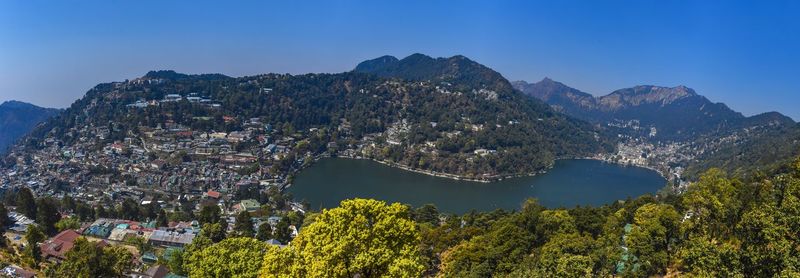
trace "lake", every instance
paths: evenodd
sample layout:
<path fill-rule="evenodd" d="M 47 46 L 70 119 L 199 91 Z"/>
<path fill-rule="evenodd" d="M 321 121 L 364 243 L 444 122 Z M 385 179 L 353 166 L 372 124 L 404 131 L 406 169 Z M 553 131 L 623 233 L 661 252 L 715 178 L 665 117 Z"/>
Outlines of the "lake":
<path fill-rule="evenodd" d="M 325 158 L 299 173 L 288 191 L 293 194 L 295 199 L 309 201 L 313 209 L 336 207 L 341 200 L 353 198 L 370 198 L 393 202 L 405 203 L 416 207 L 425 204 L 435 204 L 442 212 L 463 213 L 472 210 L 487 211 L 499 208 L 510 209 L 518 209 L 524 200 L 531 197 L 537 198 L 542 205 L 549 207 L 572 207 L 578 205 L 600 205 L 631 197 L 636 197 L 648 193 L 654 193 L 666 184 L 666 180 L 655 171 L 643 168 L 617 165 L 594 160 L 559 160 L 547 173 L 531 177 L 514 178 L 488 183 L 454 180 L 407 171 L 387 166 L 373 161 L 341 158 Z"/>

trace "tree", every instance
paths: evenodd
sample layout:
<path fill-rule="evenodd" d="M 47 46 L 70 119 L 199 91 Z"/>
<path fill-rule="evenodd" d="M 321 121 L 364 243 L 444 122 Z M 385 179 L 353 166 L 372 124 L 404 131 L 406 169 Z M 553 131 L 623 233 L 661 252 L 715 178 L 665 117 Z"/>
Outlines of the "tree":
<path fill-rule="evenodd" d="M 553 236 L 557 234 L 564 234 L 576 232 L 577 230 L 574 219 L 566 210 L 545 210 L 540 213 L 536 227 L 537 242 L 543 243 L 549 240 Z"/>
<path fill-rule="evenodd" d="M 117 213 L 118 217 L 125 219 L 132 220 L 138 220 L 141 218 L 139 204 L 131 199 L 129 198 L 125 198 L 120 205 L 117 206 Z"/>
<path fill-rule="evenodd" d="M 219 207 L 215 205 L 204 205 L 200 210 L 199 215 L 198 213 L 197 220 L 201 223 L 199 224 L 219 223 L 221 216 L 220 217 L 221 212 Z"/>
<path fill-rule="evenodd" d="M 637 270 L 636 276 L 647 276 L 664 274 L 670 259 L 670 252 L 672 249 L 671 241 L 676 238 L 678 231 L 679 219 L 679 215 L 671 205 L 650 203 L 643 206 L 636 210 L 633 225 L 631 231 L 625 239 L 625 243 L 628 247 L 635 260 L 640 266 Z"/>
<path fill-rule="evenodd" d="M 56 230 L 59 232 L 69 229 L 76 229 L 80 228 L 80 223 L 77 218 L 71 217 L 67 217 L 69 218 L 64 218 L 58 221 L 55 225 Z"/>
<path fill-rule="evenodd" d="M 156 218 L 156 225 L 159 227 L 167 227 L 168 225 L 168 218 L 165 210 L 163 209 L 160 209 Z"/>
<path fill-rule="evenodd" d="M 77 204 L 73 198 L 71 196 L 67 195 L 68 196 L 64 196 L 61 201 L 61 205 L 64 209 L 65 210 L 69 211 L 73 211 L 77 208 Z"/>
<path fill-rule="evenodd" d="M 134 236 L 135 237 L 130 237 L 124 241 L 128 244 L 128 245 L 136 247 L 140 254 L 145 254 L 143 253 L 153 251 L 153 247 L 147 240 L 142 237 Z"/>
<path fill-rule="evenodd" d="M 237 215 L 235 223 L 233 229 L 233 237 L 254 237 L 255 233 L 253 229 L 254 224 L 248 211 L 242 211 Z"/>
<path fill-rule="evenodd" d="M 747 211 L 743 214 L 742 219 L 736 226 L 742 240 L 740 253 L 745 277 L 773 277 L 783 269 L 787 264 L 791 262 L 791 258 L 797 258 L 797 251 L 800 246 L 797 242 L 797 231 L 790 231 L 786 225 L 782 223 L 781 215 L 772 204 L 762 204 Z"/>
<path fill-rule="evenodd" d="M 729 243 L 723 242 L 716 242 L 708 237 L 703 235 L 698 235 L 690 238 L 678 252 L 681 263 L 682 272 L 699 277 L 744 277 L 741 271 L 740 255 L 736 247 Z"/>
<path fill-rule="evenodd" d="M 731 228 L 735 226 L 736 214 L 740 205 L 736 187 L 737 183 L 726 178 L 725 173 L 718 169 L 711 169 L 701 176 L 699 181 L 690 186 L 683 199 L 683 204 L 685 208 L 693 214 L 686 225 L 688 232 L 708 234 L 713 237 L 720 236 L 731 232 Z"/>
<path fill-rule="evenodd" d="M 417 208 L 414 212 L 414 218 L 417 223 L 429 223 L 434 226 L 439 226 L 439 212 L 436 206 L 432 204 L 427 204 Z"/>
<path fill-rule="evenodd" d="M 17 211 L 31 219 L 36 219 L 37 212 L 36 201 L 30 189 L 26 187 L 22 187 L 17 194 L 16 205 Z"/>
<path fill-rule="evenodd" d="M 287 242 L 291 241 L 291 233 L 289 229 L 290 223 L 289 225 L 289 221 L 286 217 L 282 217 L 278 222 L 275 227 L 275 229 L 273 233 L 273 237 L 277 240 L 283 243 L 287 243 Z"/>
<path fill-rule="evenodd" d="M 75 240 L 73 248 L 65 254 L 65 260 L 53 267 L 52 272 L 47 276 L 58 277 L 124 277 L 124 274 L 131 269 L 133 262 L 132 254 L 122 247 L 118 246 L 109 246 L 103 247 L 82 237 Z"/>
<path fill-rule="evenodd" d="M 267 222 L 264 222 L 259 225 L 256 237 L 258 240 L 265 241 L 272 239 L 273 235 L 272 234 L 272 229 L 271 225 Z"/>
<path fill-rule="evenodd" d="M 4 204 L 0 204 L 0 234 L 4 233 L 6 229 L 5 228 L 13 224 L 13 220 L 12 219 L 8 217 L 8 211 Z"/>
<path fill-rule="evenodd" d="M 42 198 L 37 201 L 37 215 L 36 220 L 43 230 L 45 234 L 52 236 L 56 234 L 58 230 L 55 225 L 61 218 L 58 208 L 59 203 L 55 199 L 49 198 Z"/>
<path fill-rule="evenodd" d="M 166 264 L 170 271 L 178 275 L 185 276 L 186 274 L 183 267 L 184 263 L 184 259 L 186 251 L 179 249 L 167 249 L 169 250 L 173 250 L 166 259 Z M 166 258 L 166 251 L 165 256 Z"/>
<path fill-rule="evenodd" d="M 420 241 L 415 222 L 411 220 L 408 207 L 397 203 L 389 205 L 381 201 L 363 199 L 343 200 L 338 208 L 323 211 L 316 221 L 301 232 L 288 247 L 267 254 L 264 260 L 263 277 L 382 277 L 420 277 L 424 268 L 417 247 Z"/>
<path fill-rule="evenodd" d="M 533 241 L 533 235 L 518 224 L 514 218 L 508 217 L 497 221 L 491 228 L 488 233 L 474 237 L 447 250 L 441 255 L 442 259 L 440 277 L 490 277 L 509 273 L 530 253 Z"/>
<path fill-rule="evenodd" d="M 202 234 L 209 239 L 214 243 L 222 241 L 226 236 L 226 228 L 220 223 L 213 223 L 209 224 L 203 224 L 201 234 Z"/>
<path fill-rule="evenodd" d="M 186 260 L 183 268 L 188 270 L 189 277 L 258 277 L 265 254 L 274 252 L 277 248 L 252 238 L 229 238 L 196 252 L 191 253 Z"/>
<path fill-rule="evenodd" d="M 42 242 L 46 239 L 46 235 L 43 233 L 41 228 L 37 225 L 29 225 L 26 232 L 26 240 L 27 246 L 26 246 L 28 254 L 36 261 L 41 260 L 41 251 L 38 244 Z"/>
<path fill-rule="evenodd" d="M 589 236 L 582 236 L 577 233 L 570 233 L 568 234 L 557 234 L 541 248 L 537 257 L 537 267 L 540 273 L 550 273 L 557 277 L 591 277 L 593 273 L 595 264 L 599 261 L 591 255 L 597 249 L 596 242 Z"/>

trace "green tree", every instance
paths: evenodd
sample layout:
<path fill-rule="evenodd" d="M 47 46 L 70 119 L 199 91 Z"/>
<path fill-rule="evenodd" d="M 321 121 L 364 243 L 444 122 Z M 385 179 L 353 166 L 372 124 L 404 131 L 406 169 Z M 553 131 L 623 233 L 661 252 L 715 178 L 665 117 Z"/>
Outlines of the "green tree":
<path fill-rule="evenodd" d="M 17 211 L 31 219 L 36 219 L 37 213 L 36 201 L 30 189 L 26 187 L 22 187 L 16 195 L 16 203 Z"/>
<path fill-rule="evenodd" d="M 290 226 L 288 218 L 284 217 L 275 225 L 275 228 L 273 234 L 274 239 L 275 239 L 283 243 L 287 243 L 292 240 L 291 235 L 291 231 L 289 230 L 289 226 Z"/>
<path fill-rule="evenodd" d="M 258 228 L 257 235 L 257 239 L 262 241 L 266 241 L 270 239 L 272 239 L 273 235 L 272 234 L 272 229 L 271 225 L 267 222 L 263 222 Z"/>
<path fill-rule="evenodd" d="M 541 269 L 540 273 L 551 273 L 558 277 L 586 277 L 593 276 L 594 267 L 598 261 L 596 257 L 592 256 L 597 247 L 594 239 L 589 236 L 582 236 L 576 233 L 571 233 L 567 234 L 557 234 L 540 249 L 538 257 L 538 264 Z"/>
<path fill-rule="evenodd" d="M 160 209 L 156 218 L 156 225 L 159 227 L 167 227 L 168 225 L 168 219 L 166 211 L 163 209 Z"/>
<path fill-rule="evenodd" d="M 269 253 L 265 256 L 262 277 L 385 277 L 420 277 L 424 268 L 417 247 L 420 239 L 415 222 L 411 220 L 408 207 L 397 203 L 389 205 L 380 201 L 364 199 L 343 200 L 338 208 L 323 211 L 316 221 L 300 233 L 289 246 L 278 251 Z"/>
<path fill-rule="evenodd" d="M 147 252 L 153 251 L 153 246 L 146 240 L 142 237 L 134 236 L 136 237 L 131 237 L 125 240 L 125 242 L 129 245 L 136 247 L 140 254 Z"/>
<path fill-rule="evenodd" d="M 771 277 L 780 272 L 792 257 L 796 258 L 798 245 L 796 236 L 798 231 L 790 231 L 787 226 L 782 223 L 781 215 L 772 204 L 764 204 L 753 208 L 744 213 L 740 222 L 736 227 L 738 233 L 742 235 L 742 240 L 740 253 L 745 277 Z"/>
<path fill-rule="evenodd" d="M 630 233 L 625 239 L 625 243 L 639 265 L 636 276 L 647 276 L 663 274 L 665 273 L 670 260 L 670 252 L 673 252 L 671 242 L 677 237 L 679 221 L 679 215 L 671 205 L 650 203 L 643 206 L 636 210 L 634 218 L 634 222 Z"/>
<path fill-rule="evenodd" d="M 77 218 L 72 217 L 68 217 L 62 219 L 57 222 L 56 222 L 55 226 L 58 232 L 60 232 L 69 229 L 76 229 L 80 228 L 80 223 Z"/>
<path fill-rule="evenodd" d="M 219 223 L 221 218 L 221 212 L 219 207 L 215 205 L 204 205 L 200 210 L 199 215 L 198 213 L 197 220 L 201 223 L 199 224 Z"/>
<path fill-rule="evenodd" d="M 688 190 L 683 199 L 683 205 L 693 215 L 684 225 L 688 232 L 708 234 L 713 237 L 717 237 L 731 232 L 731 228 L 735 226 L 736 220 L 736 214 L 740 205 L 736 187 L 737 182 L 727 179 L 725 173 L 718 169 L 711 169 L 702 175 L 699 181 L 689 186 Z"/>
<path fill-rule="evenodd" d="M 563 234 L 572 233 L 577 231 L 574 218 L 565 210 L 545 210 L 540 213 L 536 227 L 537 242 L 543 243 L 549 240 L 553 236 L 557 234 Z"/>
<path fill-rule="evenodd" d="M 122 247 L 116 246 L 110 246 L 102 247 L 95 243 L 79 237 L 74 243 L 74 247 L 65 254 L 65 260 L 59 264 L 55 265 L 53 271 L 48 275 L 54 277 L 124 277 L 126 272 L 130 271 L 133 265 L 133 258 L 132 254 Z"/>
<path fill-rule="evenodd" d="M 226 236 L 226 228 L 220 223 L 213 223 L 209 224 L 203 224 L 201 233 L 210 240 L 215 243 L 224 240 Z"/>
<path fill-rule="evenodd" d="M 417 223 L 429 223 L 434 226 L 439 226 L 439 212 L 436 206 L 432 204 L 426 204 L 414 210 L 414 218 Z"/>
<path fill-rule="evenodd" d="M 12 219 L 8 217 L 8 211 L 4 204 L 0 204 L 0 230 L 1 228 L 3 233 L 5 232 L 5 228 L 13 224 L 13 220 Z"/>
<path fill-rule="evenodd" d="M 184 263 L 184 259 L 186 252 L 181 249 L 176 249 L 174 252 L 173 250 L 167 259 L 166 257 L 166 264 L 172 273 L 183 276 L 187 275 L 183 267 Z"/>
<path fill-rule="evenodd" d="M 678 256 L 680 259 L 682 272 L 691 275 L 699 277 L 744 277 L 741 271 L 742 266 L 740 261 L 738 248 L 729 243 L 723 242 L 717 242 L 706 236 L 702 235 L 694 236 L 687 240 L 678 252 Z"/>
<path fill-rule="evenodd" d="M 25 239 L 26 237 L 26 248 L 28 254 L 36 261 L 41 260 L 41 251 L 38 244 L 42 242 L 47 238 L 40 227 L 37 225 L 29 225 L 27 229 Z"/>
<path fill-rule="evenodd" d="M 474 237 L 447 250 L 441 255 L 442 259 L 440 276 L 445 277 L 490 277 L 494 275 L 506 274 L 512 272 L 523 259 L 530 253 L 533 241 L 533 235 L 521 226 L 511 217 L 506 217 L 494 223 L 488 233 Z"/>
<path fill-rule="evenodd" d="M 59 231 L 56 227 L 56 223 L 61 220 L 61 216 L 58 210 L 59 206 L 59 202 L 57 200 L 47 197 L 49 198 L 42 198 L 37 201 L 37 213 L 36 222 L 40 225 L 44 232 L 46 234 L 51 236 L 56 234 Z"/>
<path fill-rule="evenodd" d="M 184 268 L 188 270 L 189 277 L 258 277 L 265 254 L 274 252 L 276 247 L 272 247 L 265 243 L 252 238 L 229 238 L 196 252 L 192 252 L 185 261 Z"/>
<path fill-rule="evenodd" d="M 254 237 L 255 233 L 253 229 L 254 224 L 251 218 L 250 213 L 246 211 L 242 211 L 237 215 L 233 229 L 233 237 Z"/>

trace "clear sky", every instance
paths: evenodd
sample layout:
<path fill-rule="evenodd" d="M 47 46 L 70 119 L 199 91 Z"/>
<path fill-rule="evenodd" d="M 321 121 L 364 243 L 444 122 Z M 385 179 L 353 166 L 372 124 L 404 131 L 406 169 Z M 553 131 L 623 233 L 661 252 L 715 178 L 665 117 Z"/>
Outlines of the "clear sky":
<path fill-rule="evenodd" d="M 776 110 L 800 121 L 800 1 L 447 1 L 221 1 L 217 3 L 200 1 L 10 1 L 0 1 L 0 101 L 15 99 L 50 107 L 66 107 L 97 83 L 136 78 L 153 69 L 171 69 L 187 73 L 219 73 L 236 76 L 273 72 L 287 73 L 338 72 L 350 70 L 360 61 L 388 54 L 401 58 L 416 52 L 438 57 L 461 54 L 495 69 L 511 80 L 536 81 L 548 77 L 592 94 L 603 95 L 617 89 L 642 84 L 669 86 L 686 85 L 716 102 L 723 102 L 747 115 Z"/>

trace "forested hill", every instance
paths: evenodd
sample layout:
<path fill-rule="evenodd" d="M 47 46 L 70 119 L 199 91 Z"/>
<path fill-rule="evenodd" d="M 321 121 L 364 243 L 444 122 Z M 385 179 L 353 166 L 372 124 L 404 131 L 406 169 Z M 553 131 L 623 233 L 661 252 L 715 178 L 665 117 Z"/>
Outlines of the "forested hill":
<path fill-rule="evenodd" d="M 17 101 L 8 101 L 0 104 L 0 154 L 4 153 L 8 147 L 18 139 L 23 136 L 41 122 L 58 113 L 59 109 L 52 109 L 39 107 L 31 104 Z"/>
<path fill-rule="evenodd" d="M 514 89 L 510 82 L 499 73 L 485 66 L 460 55 L 447 58 L 434 58 L 417 53 L 400 60 L 392 56 L 384 56 L 363 62 L 357 65 L 354 71 L 373 74 L 383 77 L 397 78 L 415 81 L 430 81 L 435 83 L 444 82 L 456 84 L 474 89 L 488 89 L 504 93 L 508 93 Z"/>
<path fill-rule="evenodd" d="M 53 138 L 63 145 L 86 144 L 86 138 L 97 138 L 97 148 L 132 137 L 145 137 L 142 131 L 160 128 L 204 133 L 246 131 L 246 125 L 254 120 L 268 124 L 277 130 L 273 138 L 293 137 L 300 141 L 312 141 L 311 148 L 301 148 L 309 154 L 331 153 L 363 156 L 421 170 L 426 170 L 479 179 L 530 173 L 544 169 L 560 157 L 580 157 L 611 150 L 612 146 L 595 127 L 555 112 L 545 104 L 516 92 L 499 74 L 463 57 L 435 59 L 414 55 L 415 59 L 411 64 L 432 66 L 412 69 L 401 66 L 375 74 L 354 71 L 336 74 L 311 74 L 299 75 L 269 74 L 236 78 L 216 74 L 188 75 L 167 71 L 156 71 L 130 81 L 99 84 L 64 112 L 33 132 L 25 146 L 33 149 L 44 147 L 46 138 Z M 257 154 L 255 146 L 232 146 L 242 152 Z M 313 141 L 308 136 L 310 130 L 322 130 L 324 136 Z M 394 69 L 406 73 L 408 78 L 391 78 Z"/>

